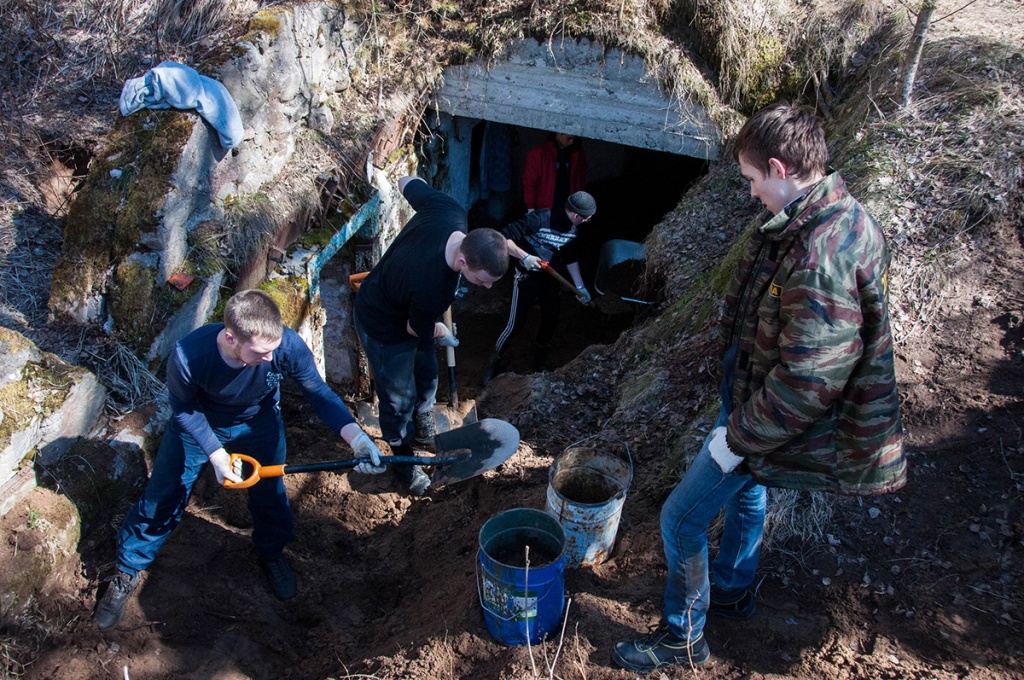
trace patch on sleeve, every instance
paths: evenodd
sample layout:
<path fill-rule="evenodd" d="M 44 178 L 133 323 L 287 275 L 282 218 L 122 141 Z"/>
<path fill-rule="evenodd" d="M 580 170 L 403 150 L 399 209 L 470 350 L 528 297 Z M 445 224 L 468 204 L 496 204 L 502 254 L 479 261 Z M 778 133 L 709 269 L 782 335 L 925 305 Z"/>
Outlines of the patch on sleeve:
<path fill-rule="evenodd" d="M 775 282 L 771 282 L 769 289 L 769 296 L 776 299 L 781 299 L 783 291 L 783 287 Z"/>

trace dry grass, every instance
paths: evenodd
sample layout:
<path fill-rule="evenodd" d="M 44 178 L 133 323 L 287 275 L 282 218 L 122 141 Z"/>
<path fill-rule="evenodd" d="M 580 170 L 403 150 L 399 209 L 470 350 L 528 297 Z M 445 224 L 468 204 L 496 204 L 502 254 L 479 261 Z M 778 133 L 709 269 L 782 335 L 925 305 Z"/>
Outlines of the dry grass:
<path fill-rule="evenodd" d="M 89 350 L 89 366 L 108 390 L 107 405 L 115 414 L 122 414 L 134 411 L 158 399 L 166 399 L 166 387 L 128 347 L 118 342 L 110 341 L 98 345 Z"/>
<path fill-rule="evenodd" d="M 1024 58 L 1006 46 L 972 40 L 947 40 L 926 45 L 914 99 L 908 108 L 897 107 L 899 82 L 863 82 L 859 96 L 844 108 L 835 151 L 851 189 L 880 222 L 889 237 L 893 256 L 890 300 L 896 343 L 901 344 L 928 331 L 942 314 L 955 286 L 971 286 L 986 274 L 973 267 L 978 251 L 984 249 L 991 226 L 1011 216 L 1024 190 Z M 881 54 L 876 70 L 891 72 L 898 64 L 898 52 Z"/>
<path fill-rule="evenodd" d="M 63 608 L 59 600 L 54 600 L 57 611 L 56 617 L 43 609 L 40 602 L 33 598 L 15 611 L 6 608 L 0 611 L 0 678 L 12 679 L 24 676 L 40 653 L 50 644 L 53 637 L 66 629 L 74 619 L 65 620 Z"/>

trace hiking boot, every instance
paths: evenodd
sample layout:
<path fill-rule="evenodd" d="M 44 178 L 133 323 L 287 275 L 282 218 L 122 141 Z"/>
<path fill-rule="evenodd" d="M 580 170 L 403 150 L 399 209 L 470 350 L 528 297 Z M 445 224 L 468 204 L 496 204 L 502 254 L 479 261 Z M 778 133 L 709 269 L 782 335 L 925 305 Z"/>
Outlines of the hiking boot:
<path fill-rule="evenodd" d="M 261 564 L 268 578 L 273 594 L 282 601 L 294 598 L 297 592 L 295 575 L 284 555 L 280 555 L 277 559 L 267 561 L 261 560 Z"/>
<path fill-rule="evenodd" d="M 138 574 L 132 576 L 120 570 L 115 577 L 110 581 L 106 591 L 98 604 L 94 614 L 94 618 L 99 629 L 105 632 L 117 626 L 123 618 L 126 602 L 136 587 L 139 581 Z"/>
<path fill-rule="evenodd" d="M 756 612 L 756 604 L 754 596 L 748 589 L 739 594 L 728 595 L 712 586 L 708 614 L 734 620 L 746 620 L 752 618 Z"/>
<path fill-rule="evenodd" d="M 483 384 L 485 385 L 498 375 L 504 372 L 504 367 L 500 356 L 497 352 L 493 352 L 490 356 L 485 367 L 482 379 Z"/>
<path fill-rule="evenodd" d="M 399 480 L 412 496 L 424 496 L 428 491 L 430 487 L 431 481 L 429 477 L 419 465 L 397 464 L 391 466 Z"/>
<path fill-rule="evenodd" d="M 414 435 L 411 441 L 412 447 L 417 450 L 431 452 L 435 452 L 435 444 L 434 439 L 436 432 L 434 417 L 432 412 L 416 413 L 414 416 Z"/>
<path fill-rule="evenodd" d="M 673 665 L 685 665 L 700 666 L 710 659 L 710 651 L 702 633 L 696 640 L 689 641 L 673 635 L 663 623 L 643 637 L 635 640 L 616 643 L 613 653 L 613 660 L 621 667 L 636 673 L 646 673 Z"/>

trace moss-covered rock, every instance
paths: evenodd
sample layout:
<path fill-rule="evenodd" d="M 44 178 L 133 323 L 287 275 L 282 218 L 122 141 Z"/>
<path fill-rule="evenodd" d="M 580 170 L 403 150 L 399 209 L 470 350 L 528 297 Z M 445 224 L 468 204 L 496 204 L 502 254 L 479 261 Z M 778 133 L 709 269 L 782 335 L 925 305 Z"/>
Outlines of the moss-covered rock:
<path fill-rule="evenodd" d="M 284 277 L 279 277 L 265 282 L 258 288 L 267 293 L 277 304 L 280 309 L 284 324 L 296 331 L 309 311 L 309 294 L 308 281 Z"/>
<path fill-rule="evenodd" d="M 54 270 L 49 307 L 56 317 L 69 317 L 77 322 L 101 321 L 102 305 L 96 301 L 109 290 L 111 273 L 129 254 L 139 249 L 142 235 L 157 230 L 160 210 L 169 187 L 169 179 L 194 126 L 195 117 L 181 112 L 148 110 L 120 120 L 107 139 L 106 147 L 95 159 L 82 189 L 69 209 L 62 252 Z"/>

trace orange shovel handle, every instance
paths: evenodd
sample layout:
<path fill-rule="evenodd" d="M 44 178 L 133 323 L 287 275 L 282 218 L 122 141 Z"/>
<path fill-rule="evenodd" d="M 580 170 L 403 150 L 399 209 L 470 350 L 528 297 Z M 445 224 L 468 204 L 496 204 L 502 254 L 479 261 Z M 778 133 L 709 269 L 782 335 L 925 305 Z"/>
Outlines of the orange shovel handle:
<path fill-rule="evenodd" d="M 280 477 L 286 473 L 284 471 L 285 465 L 276 465 L 262 466 L 257 460 L 250 456 L 243 454 L 232 453 L 230 456 L 230 463 L 232 467 L 239 461 L 252 467 L 252 472 L 249 477 L 240 482 L 233 482 L 229 480 L 224 480 L 223 485 L 227 488 L 248 488 L 254 485 L 263 478 Z"/>
<path fill-rule="evenodd" d="M 557 280 L 561 284 L 570 291 L 578 298 L 582 301 L 583 297 L 582 293 L 570 282 L 560 274 L 546 261 L 540 260 L 539 263 L 543 271 L 549 274 Z"/>
<path fill-rule="evenodd" d="M 349 275 L 349 284 L 353 291 L 358 292 L 362 281 L 368 276 L 370 272 L 368 271 L 355 274 Z"/>

